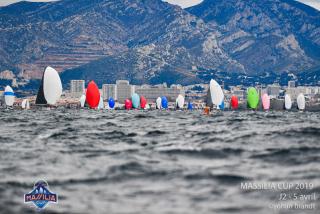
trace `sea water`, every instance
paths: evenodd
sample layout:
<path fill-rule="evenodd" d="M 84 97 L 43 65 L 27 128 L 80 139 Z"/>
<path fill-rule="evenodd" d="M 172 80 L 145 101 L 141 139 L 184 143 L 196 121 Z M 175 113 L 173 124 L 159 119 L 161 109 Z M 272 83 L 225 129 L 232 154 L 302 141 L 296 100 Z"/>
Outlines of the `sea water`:
<path fill-rule="evenodd" d="M 29 111 L 1 110 L 0 115 L 0 213 L 33 213 L 38 211 L 30 204 L 24 204 L 23 197 L 32 190 L 35 182 L 41 179 L 48 181 L 50 190 L 59 196 L 58 204 L 49 204 L 45 211 L 51 213 L 181 213 L 187 214 L 204 213 L 319 213 L 320 169 L 320 114 L 304 112 L 259 112 L 249 111 L 221 112 L 208 116 L 199 111 L 119 111 L 61 110 L 33 110 Z M 295 201 L 294 196 L 303 196 Z"/>

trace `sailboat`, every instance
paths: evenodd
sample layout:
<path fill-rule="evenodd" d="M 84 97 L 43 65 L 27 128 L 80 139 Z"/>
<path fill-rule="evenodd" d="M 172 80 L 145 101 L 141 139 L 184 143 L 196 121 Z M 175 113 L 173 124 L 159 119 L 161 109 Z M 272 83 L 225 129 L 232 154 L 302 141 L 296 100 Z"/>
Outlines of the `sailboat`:
<path fill-rule="evenodd" d="M 140 106 L 142 109 L 146 109 L 147 107 L 147 101 L 145 97 L 143 96 L 141 96 L 140 99 Z"/>
<path fill-rule="evenodd" d="M 98 110 L 100 110 L 104 109 L 104 104 L 103 99 L 104 98 L 100 97 L 98 108 Z"/>
<path fill-rule="evenodd" d="M 109 109 L 114 109 L 115 105 L 115 102 L 113 98 L 109 98 L 108 103 Z"/>
<path fill-rule="evenodd" d="M 176 100 L 176 108 L 179 109 L 183 109 L 184 108 L 185 98 L 181 95 L 179 95 Z"/>
<path fill-rule="evenodd" d="M 36 104 L 39 105 L 44 105 L 48 104 L 51 105 L 55 105 L 60 98 L 62 94 L 62 85 L 61 80 L 57 71 L 51 67 L 47 67 L 44 72 L 43 75 L 41 84 L 38 93 L 36 100 Z"/>
<path fill-rule="evenodd" d="M 132 101 L 130 99 L 126 99 L 125 102 L 125 109 L 127 110 L 131 110 L 132 108 Z"/>
<path fill-rule="evenodd" d="M 193 110 L 193 105 L 190 101 L 188 104 L 188 110 Z"/>
<path fill-rule="evenodd" d="M 220 109 L 219 105 L 221 107 L 224 101 L 224 95 L 223 91 L 221 87 L 215 80 L 211 79 L 208 92 L 207 95 L 207 101 L 206 103 L 208 107 L 214 107 L 218 109 Z"/>
<path fill-rule="evenodd" d="M 164 95 L 161 99 L 161 108 L 164 109 L 168 109 L 168 101 L 166 97 Z"/>
<path fill-rule="evenodd" d="M 84 95 L 82 95 L 79 101 L 80 103 L 81 108 L 84 108 L 86 100 L 86 96 Z"/>
<path fill-rule="evenodd" d="M 162 100 L 161 97 L 158 97 L 156 101 L 156 107 L 157 109 L 161 109 L 161 104 Z"/>
<path fill-rule="evenodd" d="M 305 110 L 305 96 L 301 93 L 300 93 L 297 98 L 297 101 L 298 109 L 302 111 Z"/>
<path fill-rule="evenodd" d="M 258 93 L 256 89 L 252 87 L 250 87 L 247 92 L 247 100 L 248 108 L 251 109 L 257 109 L 257 108 L 259 104 L 259 97 Z"/>
<path fill-rule="evenodd" d="M 86 101 L 90 108 L 94 109 L 97 108 L 100 102 L 100 92 L 98 87 L 94 81 L 91 81 L 88 85 L 86 93 Z"/>
<path fill-rule="evenodd" d="M 25 109 L 26 110 L 30 109 L 30 104 L 28 99 L 24 99 L 21 104 L 22 109 Z"/>
<path fill-rule="evenodd" d="M 6 86 L 5 88 L 4 95 L 5 103 L 7 107 L 12 107 L 14 103 L 15 99 L 15 95 L 13 90 L 10 86 Z"/>
<path fill-rule="evenodd" d="M 291 98 L 289 94 L 286 94 L 285 97 L 285 108 L 286 110 L 290 110 L 292 107 L 292 102 Z"/>
<path fill-rule="evenodd" d="M 132 96 L 132 106 L 135 110 L 136 109 L 140 108 L 140 96 L 138 94 L 134 93 Z"/>
<path fill-rule="evenodd" d="M 151 108 L 150 104 L 146 104 L 145 108 L 143 109 L 147 110 L 150 110 Z"/>
<path fill-rule="evenodd" d="M 236 96 L 232 96 L 231 99 L 231 108 L 234 110 L 239 108 L 239 104 L 238 97 Z"/>
<path fill-rule="evenodd" d="M 270 96 L 269 98 L 268 94 L 263 94 L 262 99 L 261 97 L 263 109 L 265 110 L 269 110 L 270 108 Z"/>

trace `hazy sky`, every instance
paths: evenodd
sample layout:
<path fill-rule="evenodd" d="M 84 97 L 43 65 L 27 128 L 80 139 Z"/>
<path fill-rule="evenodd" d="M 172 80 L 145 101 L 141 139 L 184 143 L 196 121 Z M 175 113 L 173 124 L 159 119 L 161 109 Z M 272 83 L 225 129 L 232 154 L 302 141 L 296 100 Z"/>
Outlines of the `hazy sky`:
<path fill-rule="evenodd" d="M 168 2 L 179 5 L 183 7 L 189 7 L 199 3 L 203 1 L 201 0 L 165 0 Z M 320 0 L 298 0 L 302 2 L 303 2 L 320 10 Z M 20 0 L 0 0 L 0 6 L 7 5 L 18 1 Z M 51 1 L 49 0 L 31 0 L 34 1 L 40 2 L 47 1 Z"/>

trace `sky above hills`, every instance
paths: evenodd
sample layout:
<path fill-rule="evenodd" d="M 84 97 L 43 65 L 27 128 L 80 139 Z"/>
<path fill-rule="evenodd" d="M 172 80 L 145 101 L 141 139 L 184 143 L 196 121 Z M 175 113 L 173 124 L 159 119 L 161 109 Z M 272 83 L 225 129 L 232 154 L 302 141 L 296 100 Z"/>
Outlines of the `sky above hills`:
<path fill-rule="evenodd" d="M 180 6 L 185 8 L 186 7 L 190 7 L 194 5 L 198 4 L 203 1 L 201 0 L 165 0 L 168 2 L 174 4 L 180 5 Z M 319 10 L 320 10 L 320 0 L 299 0 L 299 1 L 311 6 Z M 17 2 L 20 0 L 0 0 L 0 6 L 2 6 Z M 51 1 L 52 0 L 31 0 L 35 2 Z"/>

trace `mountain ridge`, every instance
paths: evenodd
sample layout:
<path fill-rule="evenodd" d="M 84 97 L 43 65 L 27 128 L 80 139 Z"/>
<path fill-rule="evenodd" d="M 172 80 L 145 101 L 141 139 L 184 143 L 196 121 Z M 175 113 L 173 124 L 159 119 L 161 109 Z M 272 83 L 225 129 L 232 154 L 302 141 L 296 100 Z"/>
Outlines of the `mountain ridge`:
<path fill-rule="evenodd" d="M 205 0 L 201 4 L 185 9 L 157 0 L 92 0 L 94 1 L 82 0 L 76 1 L 64 0 L 59 2 L 39 3 L 31 3 L 23 2 L 0 8 L 0 39 L 4 41 L 0 47 L 0 71 L 10 69 L 21 79 L 32 79 L 40 77 L 45 66 L 50 65 L 56 68 L 66 78 L 97 78 L 103 81 L 113 81 L 119 78 L 125 78 L 137 83 L 158 83 L 163 81 L 178 82 L 187 84 L 204 81 L 211 76 L 225 72 L 226 78 L 234 73 L 257 75 L 267 72 L 284 73 L 299 73 L 320 67 L 320 12 L 300 3 L 287 0 L 276 1 L 232 0 L 227 3 L 221 0 L 213 1 Z"/>

